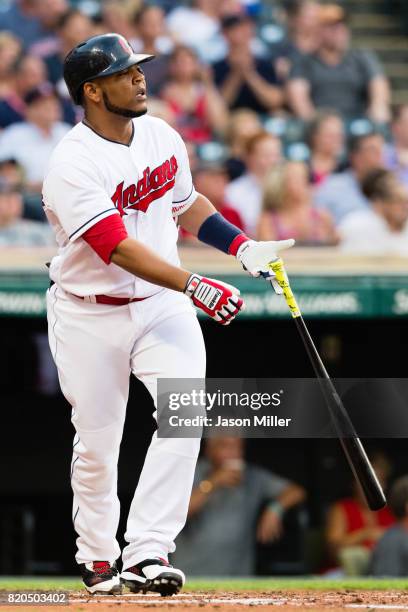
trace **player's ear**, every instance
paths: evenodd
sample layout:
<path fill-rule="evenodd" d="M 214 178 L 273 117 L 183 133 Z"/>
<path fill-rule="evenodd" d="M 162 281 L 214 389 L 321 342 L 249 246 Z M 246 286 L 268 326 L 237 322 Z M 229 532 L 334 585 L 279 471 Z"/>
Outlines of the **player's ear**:
<path fill-rule="evenodd" d="M 100 102 L 102 98 L 102 93 L 100 88 L 97 83 L 93 82 L 86 82 L 83 86 L 84 97 L 85 97 L 91 100 L 96 103 Z"/>

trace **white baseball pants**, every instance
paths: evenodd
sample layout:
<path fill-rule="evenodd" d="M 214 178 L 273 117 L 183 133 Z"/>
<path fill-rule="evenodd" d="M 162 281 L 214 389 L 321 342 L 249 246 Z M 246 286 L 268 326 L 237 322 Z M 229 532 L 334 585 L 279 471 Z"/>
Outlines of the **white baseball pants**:
<path fill-rule="evenodd" d="M 82 563 L 98 560 L 115 561 L 121 553 L 116 537 L 121 506 L 117 495 L 117 466 L 127 404 L 130 372 L 143 382 L 155 401 L 157 377 L 205 378 L 205 349 L 202 334 L 194 310 L 186 296 L 169 290 L 163 290 L 149 299 L 124 306 L 93 304 L 71 296 L 55 285 L 46 292 L 50 348 L 57 367 L 62 391 L 72 407 L 71 420 L 75 429 L 71 470 L 71 484 L 73 491 L 73 524 L 78 535 L 76 561 Z M 154 433 L 128 516 L 125 539 L 128 543 L 122 552 L 123 568 L 129 567 L 151 556 L 166 557 L 175 550 L 174 540 L 185 524 L 200 440 L 183 438 L 158 438 Z"/>

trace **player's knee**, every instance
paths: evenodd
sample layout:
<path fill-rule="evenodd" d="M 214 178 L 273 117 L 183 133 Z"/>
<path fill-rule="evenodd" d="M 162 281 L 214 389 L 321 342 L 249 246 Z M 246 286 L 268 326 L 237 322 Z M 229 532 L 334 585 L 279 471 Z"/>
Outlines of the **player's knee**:
<path fill-rule="evenodd" d="M 73 481 L 77 477 L 80 481 L 87 489 L 91 489 L 95 491 L 106 482 L 110 482 L 117 477 L 117 462 L 108 460 L 108 458 L 103 458 L 95 455 L 93 456 L 89 456 L 79 464 L 76 465 L 73 472 Z"/>
<path fill-rule="evenodd" d="M 75 467 L 87 478 L 91 478 L 93 474 L 101 477 L 109 475 L 117 470 L 119 451 L 109 451 L 107 446 L 102 445 L 97 447 L 88 447 L 77 455 L 77 460 L 74 458 L 74 469 Z"/>

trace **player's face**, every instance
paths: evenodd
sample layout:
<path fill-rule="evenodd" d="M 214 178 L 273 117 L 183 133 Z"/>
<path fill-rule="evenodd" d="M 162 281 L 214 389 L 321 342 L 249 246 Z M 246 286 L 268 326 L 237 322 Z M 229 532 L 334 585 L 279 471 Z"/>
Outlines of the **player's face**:
<path fill-rule="evenodd" d="M 144 115 L 147 111 L 147 106 L 146 83 L 143 71 L 137 64 L 120 72 L 100 80 L 100 86 L 102 90 L 103 100 L 107 111 L 124 117 L 134 118 Z"/>

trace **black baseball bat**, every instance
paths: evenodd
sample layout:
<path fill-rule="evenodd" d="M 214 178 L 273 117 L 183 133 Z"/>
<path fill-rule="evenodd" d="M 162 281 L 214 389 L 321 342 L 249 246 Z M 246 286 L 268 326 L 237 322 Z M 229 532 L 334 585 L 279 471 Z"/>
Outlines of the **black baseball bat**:
<path fill-rule="evenodd" d="M 283 292 L 284 296 L 303 342 L 312 365 L 321 387 L 336 432 L 351 469 L 363 492 L 370 510 L 377 511 L 386 506 L 386 499 L 384 493 L 366 453 L 340 397 L 337 392 L 312 339 L 292 291 L 289 282 L 282 259 L 278 259 L 268 264 Z"/>

